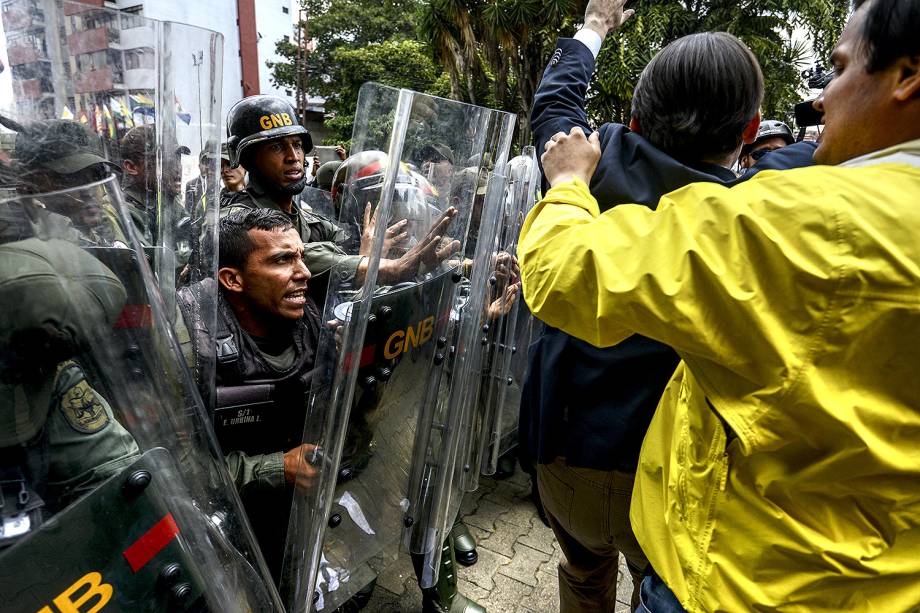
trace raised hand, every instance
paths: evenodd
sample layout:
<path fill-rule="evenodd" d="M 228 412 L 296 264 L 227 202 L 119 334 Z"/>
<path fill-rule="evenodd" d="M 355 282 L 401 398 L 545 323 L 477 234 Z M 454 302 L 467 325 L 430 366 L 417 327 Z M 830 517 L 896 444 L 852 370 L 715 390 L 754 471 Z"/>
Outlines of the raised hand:
<path fill-rule="evenodd" d="M 623 10 L 628 0 L 589 0 L 585 10 L 584 27 L 597 32 L 603 38 L 620 28 L 635 13 L 633 9 Z"/>
<path fill-rule="evenodd" d="M 379 208 L 377 206 L 371 215 L 371 205 L 369 202 L 365 207 L 362 235 L 359 247 L 359 255 L 365 256 L 369 256 L 370 254 L 377 223 Z M 405 242 L 408 238 L 408 233 L 403 230 L 408 222 L 405 218 L 388 227 L 385 233 L 385 238 L 381 258 L 387 258 L 391 250 Z"/>

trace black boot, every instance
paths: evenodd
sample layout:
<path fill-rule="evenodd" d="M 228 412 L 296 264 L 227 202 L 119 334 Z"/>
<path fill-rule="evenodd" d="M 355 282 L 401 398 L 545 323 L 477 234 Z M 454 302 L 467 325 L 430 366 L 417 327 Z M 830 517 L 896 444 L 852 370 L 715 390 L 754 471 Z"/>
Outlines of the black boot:
<path fill-rule="evenodd" d="M 456 562 L 464 566 L 473 566 L 478 560 L 478 554 L 476 548 L 476 541 L 466 526 L 458 517 L 450 531 L 449 536 L 453 541 L 453 546 Z"/>
<path fill-rule="evenodd" d="M 517 457 L 516 450 L 512 449 L 512 450 L 499 457 L 497 462 L 496 471 L 492 478 L 497 480 L 501 480 L 509 478 L 514 475 L 517 463 Z"/>
<path fill-rule="evenodd" d="M 374 580 L 337 608 L 333 613 L 356 613 L 366 607 L 372 597 L 373 591 L 376 585 L 376 578 Z"/>
<path fill-rule="evenodd" d="M 423 606 L 422 613 L 486 613 L 485 608 L 457 592 L 457 578 L 455 572 L 455 562 L 453 554 L 454 547 L 452 538 L 448 536 L 443 545 L 442 554 L 437 583 L 434 587 L 422 589 L 423 599 Z M 412 555 L 417 577 L 420 573 L 421 567 L 424 561 L 424 556 L 417 554 Z"/>

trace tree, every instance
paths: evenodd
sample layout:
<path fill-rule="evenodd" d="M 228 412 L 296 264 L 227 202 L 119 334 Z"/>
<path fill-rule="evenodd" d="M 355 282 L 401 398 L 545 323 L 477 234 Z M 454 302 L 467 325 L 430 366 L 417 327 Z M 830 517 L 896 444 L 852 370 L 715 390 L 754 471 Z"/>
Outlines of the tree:
<path fill-rule="evenodd" d="M 331 118 L 324 123 L 331 131 L 335 142 L 347 142 L 351 137 L 356 105 L 360 86 L 370 80 L 394 87 L 445 95 L 443 80 L 439 81 L 440 72 L 435 66 L 423 45 L 412 40 L 389 40 L 384 42 L 369 44 L 361 48 L 350 48 L 344 45 L 335 49 L 330 58 L 335 67 L 334 74 L 335 87 L 330 88 L 326 100 L 326 110 Z"/>
<path fill-rule="evenodd" d="M 430 0 L 420 6 L 418 22 L 419 37 L 427 42 L 435 59 L 449 76 L 452 98 L 476 104 L 484 104 L 519 114 L 519 143 L 529 142 L 529 126 L 527 121 L 535 92 L 558 34 L 574 34 L 575 21 L 583 12 L 585 0 Z"/>
<path fill-rule="evenodd" d="M 589 115 L 596 121 L 625 121 L 629 118 L 632 92 L 644 67 L 658 50 L 673 40 L 695 32 L 722 30 L 735 34 L 750 47 L 760 62 L 765 78 L 764 116 L 791 121 L 792 107 L 804 93 L 800 74 L 808 54 L 806 44 L 791 40 L 795 26 L 806 29 L 811 35 L 818 58 L 826 58 L 842 30 L 848 11 L 848 0 L 778 0 L 766 2 L 753 2 L 733 0 L 672 1 L 638 0 L 634 4 L 637 14 L 626 26 L 606 43 L 598 59 L 597 72 L 588 104 Z"/>
<path fill-rule="evenodd" d="M 631 4 L 638 16 L 606 43 L 598 59 L 597 72 L 588 101 L 588 114 L 598 121 L 628 121 L 632 94 L 640 73 L 657 51 L 676 38 L 695 32 L 721 30 L 736 34 L 751 48 L 762 64 L 766 80 L 765 115 L 789 119 L 792 107 L 802 93 L 800 74 L 806 54 L 806 46 L 790 41 L 794 26 L 804 27 L 812 34 L 819 57 L 825 57 L 840 33 L 847 14 L 848 0 L 637 0 Z M 485 89 L 493 93 L 487 102 L 529 118 L 536 88 L 558 35 L 571 35 L 582 16 L 585 2 L 574 0 L 429 0 L 420 7 L 419 33 L 450 78 L 452 97 L 474 103 L 484 102 L 479 93 Z M 522 142 L 529 140 L 529 132 L 522 130 Z"/>
<path fill-rule="evenodd" d="M 294 42 L 281 40 L 276 45 L 276 51 L 286 60 L 269 64 L 275 84 L 295 89 L 301 77 L 308 93 L 326 98 L 326 110 L 330 117 L 326 124 L 333 132 L 328 140 L 335 143 L 347 141 L 351 134 L 350 119 L 354 114 L 358 88 L 366 80 L 373 80 L 396 87 L 406 87 L 427 91 L 436 84 L 440 71 L 433 63 L 425 46 L 415 40 L 416 0 L 303 0 L 302 5 L 307 17 L 301 26 L 305 39 L 315 41 L 315 50 L 308 54 L 303 69 L 298 61 L 298 48 Z"/>

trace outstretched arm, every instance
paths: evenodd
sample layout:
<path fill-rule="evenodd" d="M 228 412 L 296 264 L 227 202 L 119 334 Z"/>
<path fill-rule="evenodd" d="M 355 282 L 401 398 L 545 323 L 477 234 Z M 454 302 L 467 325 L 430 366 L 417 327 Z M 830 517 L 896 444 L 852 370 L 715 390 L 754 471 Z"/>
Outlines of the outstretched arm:
<path fill-rule="evenodd" d="M 535 95 L 531 118 L 531 126 L 538 151 L 542 151 L 545 144 L 553 134 L 561 131 L 566 132 L 576 126 L 590 132 L 585 106 L 586 93 L 595 67 L 595 59 L 606 36 L 617 29 L 634 14 L 632 10 L 623 11 L 626 0 L 590 0 L 586 9 L 583 28 L 576 34 L 574 39 L 560 39 Z"/>

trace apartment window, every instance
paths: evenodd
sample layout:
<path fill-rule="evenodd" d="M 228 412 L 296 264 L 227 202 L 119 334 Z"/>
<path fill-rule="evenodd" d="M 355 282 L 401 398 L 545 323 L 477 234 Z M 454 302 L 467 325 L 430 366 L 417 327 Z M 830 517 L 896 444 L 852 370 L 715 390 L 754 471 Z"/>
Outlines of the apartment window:
<path fill-rule="evenodd" d="M 289 7 L 285 6 L 282 7 L 282 12 L 285 14 L 289 14 Z"/>
<path fill-rule="evenodd" d="M 122 28 L 127 29 L 142 27 L 145 25 L 145 21 L 141 14 L 142 6 L 136 6 L 127 8 L 122 11 L 124 13 L 121 18 Z"/>
<path fill-rule="evenodd" d="M 153 55 L 145 52 L 125 52 L 125 64 L 128 69 L 153 68 Z"/>

